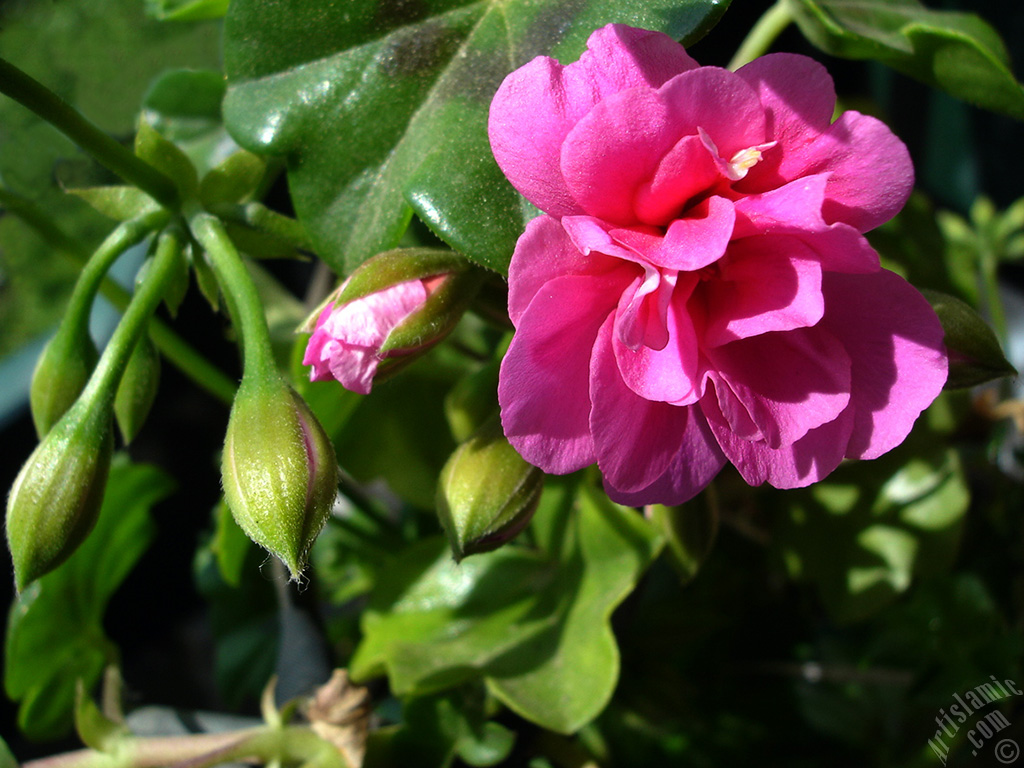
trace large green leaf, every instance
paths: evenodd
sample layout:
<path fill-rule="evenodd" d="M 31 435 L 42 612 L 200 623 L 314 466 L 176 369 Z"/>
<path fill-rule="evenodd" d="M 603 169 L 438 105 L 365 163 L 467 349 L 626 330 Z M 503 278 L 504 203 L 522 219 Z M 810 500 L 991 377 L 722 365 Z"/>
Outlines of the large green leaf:
<path fill-rule="evenodd" d="M 315 241 L 319 254 L 336 269 L 350 270 L 374 254 L 395 246 L 414 211 L 447 243 L 483 265 L 504 271 L 530 210 L 503 177 L 491 155 L 486 130 L 488 105 L 504 75 L 538 55 L 550 53 L 567 62 L 577 59 L 591 30 L 613 21 L 659 30 L 690 42 L 705 32 L 728 7 L 720 0 L 360 0 L 234 0 L 225 24 L 225 58 L 230 84 L 225 105 L 225 122 L 238 142 L 254 152 L 286 156 L 295 209 Z"/>
<path fill-rule="evenodd" d="M 96 527 L 79 549 L 62 566 L 33 583 L 11 607 L 7 631 L 4 670 L 7 695 L 20 702 L 19 724 L 29 737 L 40 739 L 58 737 L 71 725 L 77 679 L 91 687 L 106 665 L 117 660 L 117 650 L 104 633 L 102 622 L 107 602 L 147 547 L 155 531 L 148 510 L 171 491 L 174 482 L 158 468 L 119 461 L 112 466 L 102 509 Z"/>
<path fill-rule="evenodd" d="M 538 509 L 539 526 L 552 527 L 551 518 L 570 518 L 561 535 L 553 538 L 557 548 L 545 552 L 513 546 L 453 563 L 446 543 L 438 538 L 422 542 L 403 553 L 389 570 L 363 619 L 365 636 L 351 663 L 352 676 L 363 679 L 387 672 L 394 691 L 400 695 L 422 695 L 482 677 L 496 696 L 517 713 L 551 730 L 571 733 L 593 719 L 608 702 L 618 678 L 619 654 L 609 622 L 612 611 L 627 595 L 660 549 L 661 539 L 635 511 L 613 504 L 601 494 L 587 487 L 575 498 L 557 492 Z"/>
<path fill-rule="evenodd" d="M 815 584 L 827 608 L 839 621 L 853 621 L 874 613 L 907 590 L 915 576 L 933 575 L 949 568 L 956 553 L 970 497 L 958 454 L 935 440 L 934 433 L 923 432 L 916 441 L 872 462 L 857 462 L 842 466 L 830 478 L 806 490 L 783 497 L 789 506 L 777 536 L 791 576 Z"/>
<path fill-rule="evenodd" d="M 788 0 L 802 33 L 814 44 L 828 53 L 846 58 L 878 60 L 904 73 L 971 103 L 1024 120 L 1024 88 L 1014 77 L 1004 44 L 993 28 L 973 14 L 930 10 L 915 0 Z"/>

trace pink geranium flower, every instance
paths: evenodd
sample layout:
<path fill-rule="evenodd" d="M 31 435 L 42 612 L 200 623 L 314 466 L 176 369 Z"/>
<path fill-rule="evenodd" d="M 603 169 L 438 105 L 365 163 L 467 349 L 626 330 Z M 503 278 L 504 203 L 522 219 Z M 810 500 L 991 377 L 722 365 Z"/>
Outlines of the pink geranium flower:
<path fill-rule="evenodd" d="M 879 120 L 851 111 L 832 121 L 835 99 L 832 81 L 822 66 L 807 57 L 779 53 L 763 57 L 735 72 L 697 65 L 678 44 L 662 34 L 612 24 L 593 33 L 581 60 L 566 66 L 541 56 L 507 76 L 492 102 L 489 130 L 494 156 L 511 183 L 542 212 L 520 238 L 509 268 L 509 310 L 516 332 L 501 369 L 499 396 L 505 435 L 526 459 L 549 473 L 568 473 L 597 461 L 612 499 L 629 504 L 680 503 L 698 493 L 729 460 L 749 483 L 787 488 L 807 485 L 828 475 L 845 458 L 874 458 L 899 444 L 945 383 L 947 367 L 941 326 L 926 300 L 899 276 L 883 269 L 862 233 L 888 220 L 902 207 L 914 183 L 908 150 Z"/>
<path fill-rule="evenodd" d="M 406 318 L 425 304 L 429 291 L 423 280 L 415 279 L 393 285 L 385 289 L 337 306 L 330 301 L 319 316 L 304 355 L 303 364 L 312 366 L 310 378 L 313 382 L 335 379 L 347 389 L 362 394 L 369 394 L 379 365 L 383 359 L 381 348 L 391 332 Z"/>

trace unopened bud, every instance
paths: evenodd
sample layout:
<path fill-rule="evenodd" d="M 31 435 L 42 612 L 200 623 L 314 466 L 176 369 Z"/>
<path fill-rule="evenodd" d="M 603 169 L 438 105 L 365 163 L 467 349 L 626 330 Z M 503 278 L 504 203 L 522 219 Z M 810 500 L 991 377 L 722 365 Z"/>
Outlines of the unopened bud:
<path fill-rule="evenodd" d="M 119 429 L 126 444 L 132 441 L 146 420 L 157 393 L 160 373 L 160 356 L 148 336 L 142 335 L 132 352 L 117 390 L 114 405 L 114 412 Z"/>
<path fill-rule="evenodd" d="M 380 366 L 387 360 L 387 373 L 393 373 L 443 339 L 455 326 L 478 289 L 483 275 L 464 259 L 449 251 L 413 247 L 383 253 L 360 266 L 318 312 L 314 322 L 305 325 L 312 332 L 302 364 L 313 366 L 311 381 L 335 379 L 348 389 L 363 394 L 369 393 Z"/>
<path fill-rule="evenodd" d="M 33 420 L 38 435 L 41 439 L 74 403 L 84 388 L 97 362 L 98 353 L 85 325 L 69 324 L 64 323 L 45 346 L 34 369 L 30 390 L 30 403 Z"/>
<path fill-rule="evenodd" d="M 30 583 L 55 568 L 70 556 L 92 529 L 98 517 L 110 464 L 113 446 L 110 409 L 80 399 L 49 431 L 23 466 L 9 493 L 6 514 L 6 534 L 14 565 L 16 587 L 20 592 Z"/>
<path fill-rule="evenodd" d="M 523 460 L 502 434 L 500 423 L 496 415 L 471 437 L 457 448 L 442 470 L 438 490 L 437 507 L 440 521 L 448 536 L 455 559 L 496 549 L 517 535 L 529 522 L 538 505 L 542 490 L 543 472 Z"/>
<path fill-rule="evenodd" d="M 286 564 L 295 579 L 304 568 L 309 549 L 326 522 L 336 496 L 338 473 L 333 446 L 317 420 L 301 397 L 278 379 L 243 379 L 231 411 L 222 460 L 222 474 L 225 498 L 237 523 L 252 540 L 264 547 Z"/>

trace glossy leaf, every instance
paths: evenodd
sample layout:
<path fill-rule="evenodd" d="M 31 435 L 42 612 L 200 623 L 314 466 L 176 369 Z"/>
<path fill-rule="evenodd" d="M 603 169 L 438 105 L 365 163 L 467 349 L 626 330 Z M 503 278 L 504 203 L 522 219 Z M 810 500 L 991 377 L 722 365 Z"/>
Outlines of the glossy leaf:
<path fill-rule="evenodd" d="M 908 75 L 981 107 L 1024 119 L 1024 88 L 1014 77 L 1003 41 L 992 27 L 973 14 L 930 10 L 916 0 L 788 0 L 800 29 L 809 40 L 827 53 L 845 58 L 878 60 Z"/>
<path fill-rule="evenodd" d="M 579 493 L 572 510 L 548 507 L 541 516 L 571 515 L 564 537 L 551 540 L 562 545 L 548 553 L 513 546 L 470 558 L 456 567 L 442 540 L 431 539 L 414 546 L 394 562 L 364 617 L 365 637 L 351 663 L 352 676 L 363 679 L 387 672 L 393 690 L 400 695 L 426 694 L 482 677 L 494 695 L 519 714 L 551 730 L 570 734 L 595 717 L 608 702 L 618 677 L 618 651 L 609 622 L 612 611 L 631 590 L 659 550 L 662 540 L 635 511 L 614 504 L 588 487 Z"/>
<path fill-rule="evenodd" d="M 74 706 L 76 682 L 81 678 L 88 687 L 97 680 L 105 666 L 116 658 L 116 650 L 103 631 L 102 621 L 107 602 L 149 544 L 154 532 L 148 509 L 172 490 L 171 479 L 155 467 L 118 461 L 111 469 L 105 500 L 98 521 L 90 536 L 65 563 L 30 586 L 13 605 L 9 616 L 5 652 L 5 685 L 8 696 L 20 702 L 19 725 L 31 738 L 52 738 L 61 734 L 70 726 Z"/>
<path fill-rule="evenodd" d="M 1016 371 L 1006 358 L 995 334 L 982 317 L 970 306 L 957 298 L 934 291 L 923 291 L 939 318 L 945 332 L 945 345 L 949 353 L 949 377 L 946 384 L 947 389 L 967 388 L 1003 377 L 1016 375 Z"/>
<path fill-rule="evenodd" d="M 485 266 L 504 271 L 530 210 L 506 182 L 491 155 L 486 130 L 488 104 L 505 74 L 540 54 L 552 54 L 567 62 L 578 58 L 592 29 L 613 21 L 664 31 L 687 42 L 696 39 L 716 21 L 729 3 L 712 0 L 599 0 L 482 2 L 471 0 L 434 0 L 412 4 L 382 0 L 234 0 L 225 23 L 225 59 L 230 85 L 225 103 L 225 124 L 239 143 L 254 152 L 286 157 L 293 202 L 319 253 L 336 270 L 350 271 L 372 255 L 396 246 L 414 211 L 453 248 Z"/>

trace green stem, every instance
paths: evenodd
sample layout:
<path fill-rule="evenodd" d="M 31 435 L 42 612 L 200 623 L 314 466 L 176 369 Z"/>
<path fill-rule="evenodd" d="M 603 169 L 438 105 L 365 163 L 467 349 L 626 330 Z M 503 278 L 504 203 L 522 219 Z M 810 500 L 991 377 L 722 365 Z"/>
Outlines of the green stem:
<path fill-rule="evenodd" d="M 4 59 L 0 58 L 0 91 L 26 107 L 59 130 L 92 157 L 126 181 L 140 188 L 169 210 L 177 210 L 180 205 L 179 195 L 173 182 L 152 166 L 136 156 L 92 123 L 52 91 Z"/>
<path fill-rule="evenodd" d="M 116 260 L 128 249 L 139 242 L 150 233 L 166 224 L 167 218 L 166 212 L 161 211 L 124 222 L 117 227 L 103 242 L 86 263 L 79 276 L 68 305 L 62 324 L 69 327 L 86 328 L 94 301 L 104 279 Z"/>
<path fill-rule="evenodd" d="M 744 65 L 765 54 L 780 34 L 793 20 L 786 0 L 778 0 L 760 18 L 748 34 L 728 65 L 728 69 L 735 71 Z"/>
<path fill-rule="evenodd" d="M 201 387 L 226 404 L 230 404 L 233 400 L 236 388 L 235 382 L 200 354 L 157 317 L 150 320 L 149 332 L 151 339 L 166 359 Z M 19 217 L 57 251 L 66 255 L 83 266 L 88 263 L 90 256 L 80 243 L 67 235 L 35 204 L 6 190 L 0 189 L 0 206 Z M 100 286 L 100 293 L 119 311 L 123 312 L 129 304 L 131 296 L 125 289 L 108 277 L 103 277 Z"/>
<path fill-rule="evenodd" d="M 189 224 L 192 234 L 209 254 L 212 266 L 221 283 L 233 324 L 240 330 L 244 361 L 244 376 L 264 377 L 269 376 L 279 377 L 273 357 L 270 335 L 262 303 L 254 283 L 236 249 L 227 234 L 220 219 L 205 212 L 196 212 L 189 217 Z"/>
<path fill-rule="evenodd" d="M 191 768 L 202 768 L 227 762 L 235 762 L 255 758 L 260 764 L 268 764 L 276 760 L 291 764 L 308 764 L 311 760 L 320 765 L 345 768 L 347 764 L 335 747 L 322 739 L 308 726 L 287 726 L 280 728 L 262 726 L 233 732 L 165 737 L 129 738 L 108 753 L 85 749 L 23 763 L 23 768 L 156 768 L 169 765 L 186 764 Z"/>
<path fill-rule="evenodd" d="M 131 354 L 163 296 L 168 279 L 173 276 L 177 260 L 182 258 L 180 238 L 175 232 L 165 231 L 160 238 L 154 260 L 146 278 L 138 289 L 106 347 L 81 397 L 105 406 L 112 405 L 117 388 Z"/>

